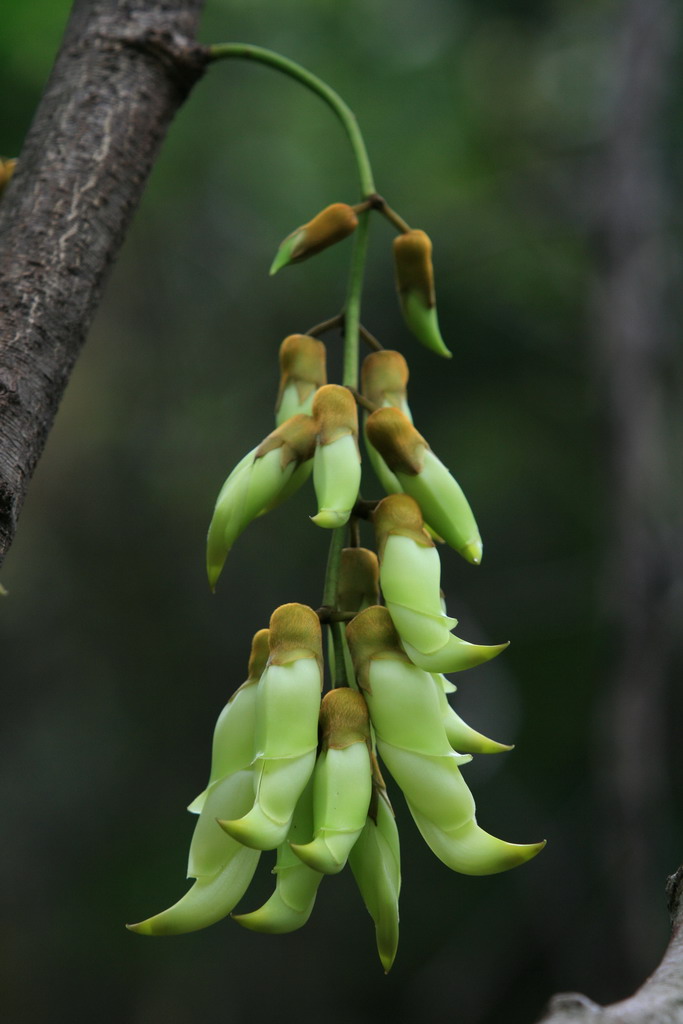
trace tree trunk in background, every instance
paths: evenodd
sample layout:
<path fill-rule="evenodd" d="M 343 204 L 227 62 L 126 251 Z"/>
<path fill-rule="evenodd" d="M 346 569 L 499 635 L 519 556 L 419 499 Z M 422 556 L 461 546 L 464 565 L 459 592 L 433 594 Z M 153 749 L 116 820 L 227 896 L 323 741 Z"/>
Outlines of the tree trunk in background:
<path fill-rule="evenodd" d="M 57 61 L 20 155 L 18 170 L 0 205 L 0 527 L 0 563 L 12 541 L 23 500 L 68 379 L 99 302 L 106 276 L 119 250 L 172 117 L 204 70 L 206 52 L 193 41 L 204 0 L 76 0 Z"/>
<path fill-rule="evenodd" d="M 599 237 L 601 244 L 596 310 L 596 345 L 608 436 L 606 455 L 611 537 L 605 588 L 614 654 L 612 677 L 607 679 L 596 736 L 596 775 L 600 788 L 606 874 L 612 888 L 612 919 L 625 975 L 638 980 L 652 965 L 647 953 L 655 945 L 659 917 L 652 896 L 657 886 L 656 852 L 664 839 L 660 810 L 667 797 L 667 708 L 672 642 L 671 604 L 677 573 L 673 526 L 669 520 L 672 476 L 665 428 L 666 360 L 673 340 L 665 335 L 666 301 L 671 264 L 664 227 L 669 190 L 659 158 L 663 148 L 664 105 L 671 68 L 676 17 L 672 0 L 631 0 L 622 8 L 615 59 L 617 86 L 613 125 L 599 181 Z"/>
<path fill-rule="evenodd" d="M 610 535 L 604 586 L 614 655 L 596 725 L 596 768 L 605 871 L 611 890 L 610 935 L 628 987 L 654 966 L 647 960 L 662 912 L 652 897 L 657 867 L 654 859 L 664 837 L 659 810 L 667 797 L 667 693 L 672 657 L 672 613 L 675 582 L 681 578 L 670 508 L 672 474 L 666 434 L 666 365 L 673 341 L 664 332 L 667 287 L 671 264 L 665 233 L 667 184 L 657 156 L 661 152 L 666 89 L 677 32 L 677 17 L 672 0 L 629 0 L 620 9 L 614 64 L 616 90 L 611 133 L 603 152 L 595 186 L 596 232 L 600 247 L 594 311 L 595 350 L 607 432 L 605 459 L 610 506 L 606 525 Z M 576 992 L 555 996 L 540 1024 L 679 1024 L 683 1019 L 683 868 L 668 881 L 672 937 L 660 966 L 632 997 L 603 1008 Z"/>

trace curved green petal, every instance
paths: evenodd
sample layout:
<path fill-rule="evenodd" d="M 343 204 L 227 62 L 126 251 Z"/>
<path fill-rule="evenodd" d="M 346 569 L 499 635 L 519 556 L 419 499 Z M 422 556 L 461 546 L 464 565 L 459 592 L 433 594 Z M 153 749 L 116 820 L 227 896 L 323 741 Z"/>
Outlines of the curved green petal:
<path fill-rule="evenodd" d="M 451 869 L 469 875 L 488 875 L 512 869 L 535 857 L 546 845 L 545 841 L 524 845 L 507 843 L 489 834 L 479 827 L 474 819 L 455 829 L 441 829 L 411 805 L 409 800 L 410 810 L 423 837 L 437 857 Z"/>
<path fill-rule="evenodd" d="M 290 842 L 308 843 L 311 839 L 313 825 L 312 786 L 309 782 L 297 805 L 286 842 L 278 848 L 275 868 L 276 886 L 273 893 L 263 906 L 250 913 L 232 916 L 240 925 L 254 931 L 275 934 L 289 933 L 303 927 L 311 916 L 322 874 L 311 869 L 294 854 L 290 846 Z"/>
<path fill-rule="evenodd" d="M 365 905 L 375 924 L 377 947 L 381 962 L 386 973 L 391 969 L 398 948 L 399 932 L 399 917 L 398 902 L 401 884 L 399 837 L 393 813 L 385 800 L 380 797 L 377 803 L 376 821 L 369 817 L 360 836 L 349 855 L 349 863 Z"/>
<path fill-rule="evenodd" d="M 471 644 L 449 633 L 448 641 L 440 650 L 425 654 L 402 638 L 404 648 L 411 661 L 428 673 L 448 673 L 462 671 L 483 663 L 497 656 L 509 646 L 509 642 L 498 645 L 481 645 Z"/>

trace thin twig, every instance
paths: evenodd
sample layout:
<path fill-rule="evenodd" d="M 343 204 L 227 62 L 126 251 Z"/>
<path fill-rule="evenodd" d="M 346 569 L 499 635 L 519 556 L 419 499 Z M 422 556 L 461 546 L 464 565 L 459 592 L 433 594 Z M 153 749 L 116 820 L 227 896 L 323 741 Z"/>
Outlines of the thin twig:
<path fill-rule="evenodd" d="M 375 351 L 382 351 L 384 348 L 377 338 L 373 335 L 361 324 L 359 326 L 359 332 L 362 339 L 368 346 Z"/>
<path fill-rule="evenodd" d="M 369 412 L 373 412 L 380 408 L 379 406 L 366 398 L 355 388 L 347 386 L 347 388 L 355 398 L 357 404 Z"/>
<path fill-rule="evenodd" d="M 345 316 L 343 311 L 338 314 L 326 320 L 321 322 L 310 328 L 305 333 L 308 335 L 316 337 L 328 331 L 338 328 L 343 329 Z"/>

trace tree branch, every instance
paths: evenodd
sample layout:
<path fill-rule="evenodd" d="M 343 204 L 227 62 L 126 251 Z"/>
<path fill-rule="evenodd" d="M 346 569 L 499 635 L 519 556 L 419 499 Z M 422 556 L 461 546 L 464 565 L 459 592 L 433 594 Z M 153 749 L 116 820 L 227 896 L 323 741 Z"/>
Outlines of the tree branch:
<path fill-rule="evenodd" d="M 23 500 L 67 382 L 99 302 L 106 277 L 126 233 L 170 121 L 205 68 L 207 52 L 193 40 L 204 0 L 76 0 L 58 58 L 20 155 L 18 169 L 0 205 L 0 537 L 0 563 L 12 541 Z"/>
<path fill-rule="evenodd" d="M 551 1001 L 547 1012 L 537 1024 L 679 1024 L 683 1018 L 683 865 L 667 881 L 667 895 L 672 924 L 672 933 L 669 945 L 659 966 L 634 995 L 627 999 L 605 1007 L 600 1007 L 584 996 L 576 993 L 565 993 L 555 996 Z"/>

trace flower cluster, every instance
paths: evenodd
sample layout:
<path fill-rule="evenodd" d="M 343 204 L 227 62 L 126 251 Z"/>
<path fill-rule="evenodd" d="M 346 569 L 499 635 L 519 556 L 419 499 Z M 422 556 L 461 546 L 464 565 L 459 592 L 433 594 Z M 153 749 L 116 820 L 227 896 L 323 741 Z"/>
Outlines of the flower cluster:
<path fill-rule="evenodd" d="M 419 831 L 437 857 L 454 870 L 475 876 L 504 871 L 533 858 L 545 844 L 516 845 L 487 834 L 476 822 L 474 799 L 459 770 L 476 754 L 493 754 L 511 749 L 473 730 L 450 706 L 447 695 L 456 689 L 445 677 L 498 656 L 507 645 L 481 646 L 454 635 L 457 621 L 446 613 L 437 543 L 446 543 L 474 566 L 482 559 L 482 542 L 472 510 L 459 484 L 415 427 L 407 399 L 408 366 L 400 352 L 382 349 L 374 339 L 361 371 L 361 391 L 327 382 L 326 347 L 314 333 L 288 335 L 281 344 L 275 429 L 235 466 L 219 493 L 207 538 L 207 573 L 214 589 L 233 545 L 250 522 L 286 500 L 312 476 L 317 505 L 312 523 L 334 532 L 324 604 L 318 611 L 298 603 L 282 605 L 253 639 L 247 677 L 222 710 L 215 729 L 209 782 L 188 809 L 198 817 L 189 852 L 188 876 L 195 880 L 189 891 L 169 909 L 129 928 L 143 934 L 173 934 L 200 929 L 230 914 L 246 892 L 263 851 L 276 851 L 274 892 L 261 908 L 232 916 L 243 928 L 279 934 L 301 928 L 310 917 L 322 877 L 339 873 L 348 862 L 374 924 L 380 960 L 388 972 L 397 952 L 400 873 L 399 836 L 379 761 L 401 789 Z M 441 355 L 450 355 L 441 338 L 436 317 L 430 243 L 425 233 L 405 228 L 394 245 L 398 291 L 406 322 L 418 339 Z M 303 260 L 355 231 L 361 211 L 337 202 L 290 235 L 280 247 L 271 271 Z M 379 501 L 360 501 L 359 403 L 364 411 L 365 449 L 387 496 Z M 364 517 L 373 522 L 376 552 L 360 546 L 358 521 Z M 321 622 L 329 627 L 328 677 L 331 687 L 326 693 Z"/>

